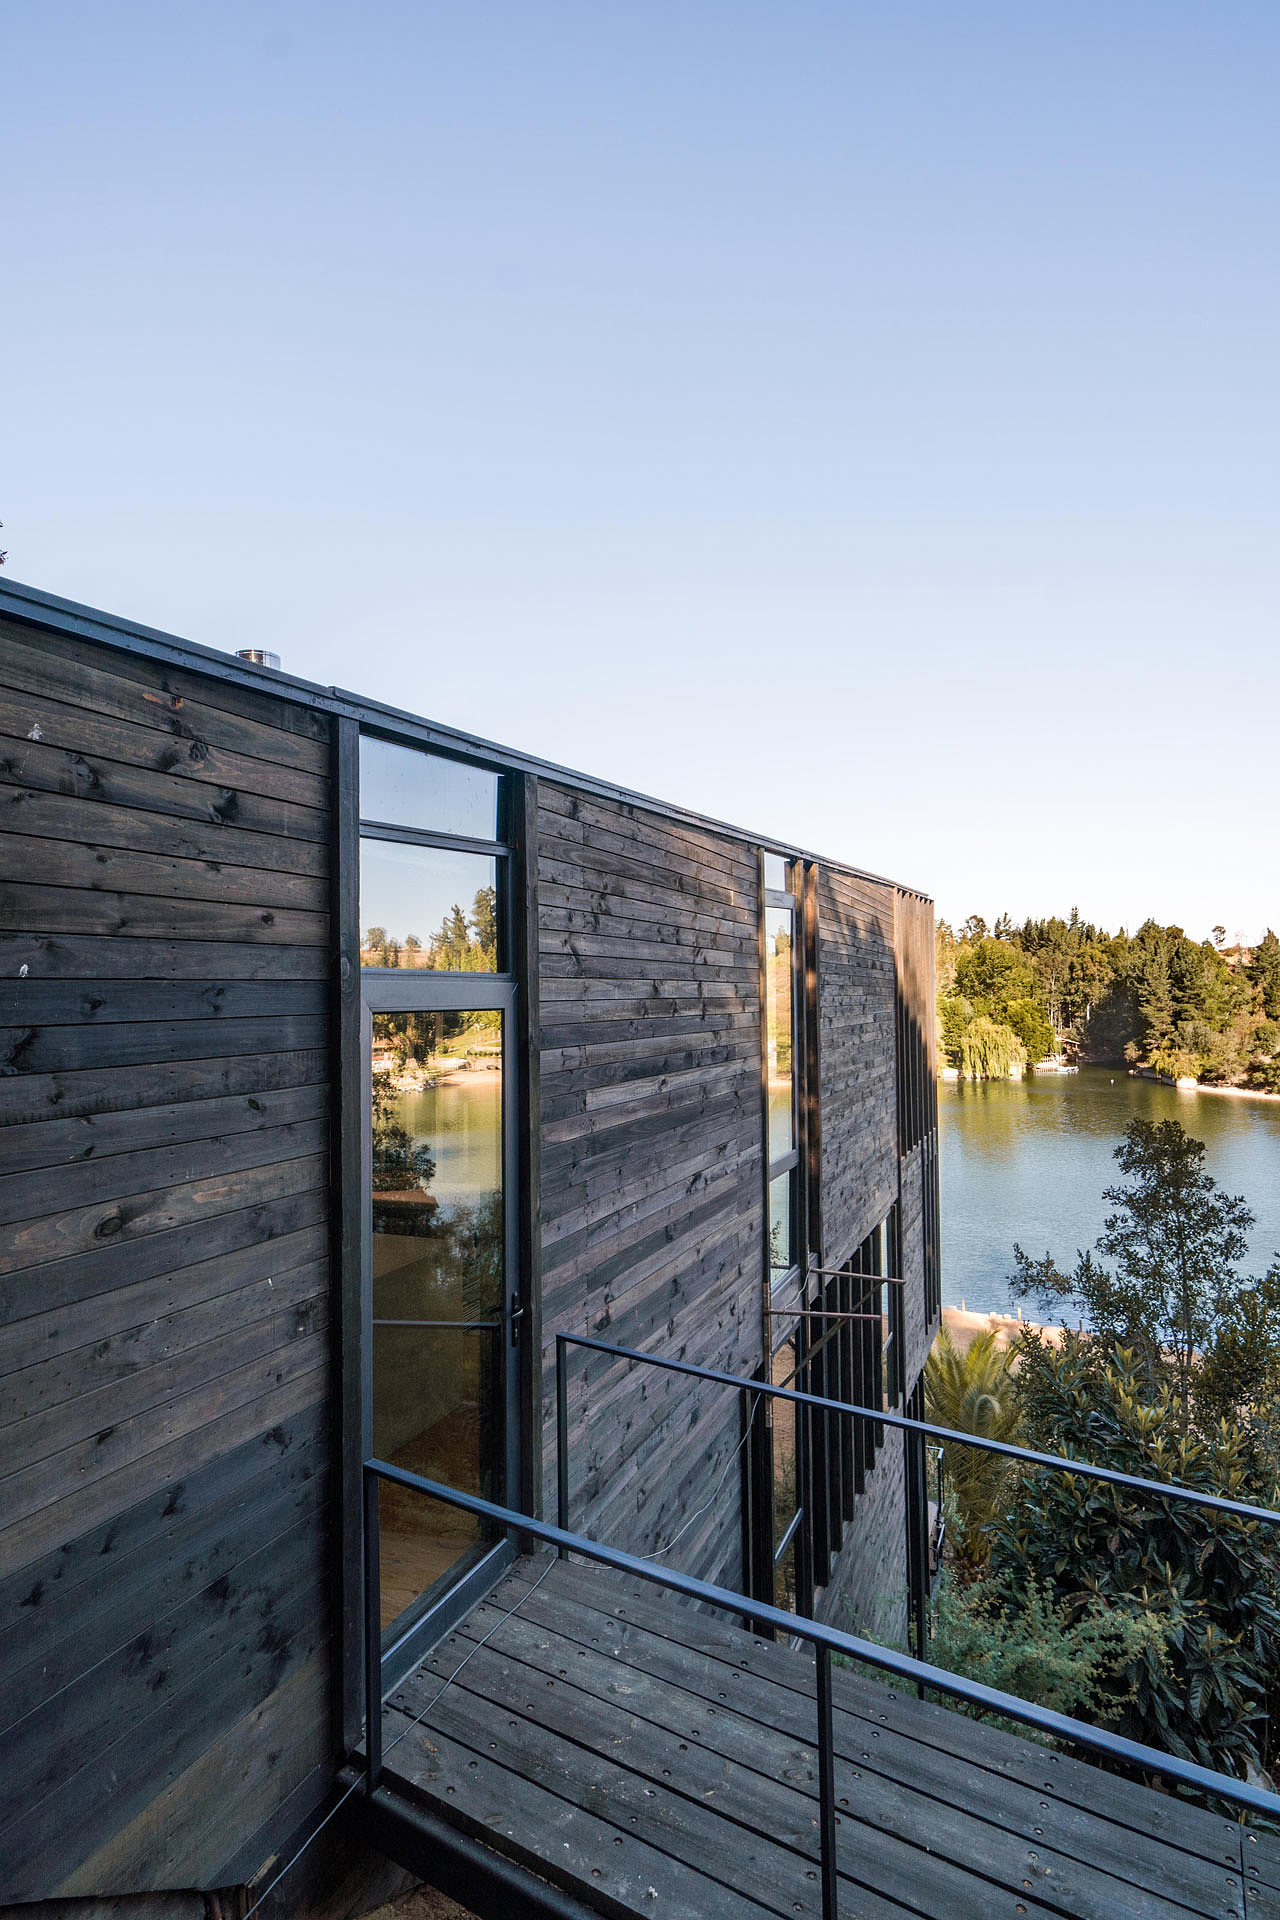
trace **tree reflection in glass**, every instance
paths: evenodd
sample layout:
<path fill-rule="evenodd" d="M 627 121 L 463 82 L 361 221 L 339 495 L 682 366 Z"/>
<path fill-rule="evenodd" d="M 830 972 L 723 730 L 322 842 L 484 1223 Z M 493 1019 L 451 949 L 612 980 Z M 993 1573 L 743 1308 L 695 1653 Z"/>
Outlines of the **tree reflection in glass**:
<path fill-rule="evenodd" d="M 500 1317 L 504 1289 L 501 1014 L 494 1010 L 440 1011 L 374 1014 L 371 1068 L 371 1182 L 373 1265 L 373 1444 L 376 1455 L 419 1474 L 483 1496 L 501 1498 L 498 1403 L 502 1358 Z M 382 1492 L 383 1619 L 386 1624 L 473 1557 L 484 1535 L 469 1517 L 410 1492 L 385 1485 Z"/>
<path fill-rule="evenodd" d="M 408 844 L 365 836 L 361 842 L 361 964 L 367 967 L 428 969 L 434 971 L 492 973 L 500 970 L 498 863 L 494 856 Z"/>

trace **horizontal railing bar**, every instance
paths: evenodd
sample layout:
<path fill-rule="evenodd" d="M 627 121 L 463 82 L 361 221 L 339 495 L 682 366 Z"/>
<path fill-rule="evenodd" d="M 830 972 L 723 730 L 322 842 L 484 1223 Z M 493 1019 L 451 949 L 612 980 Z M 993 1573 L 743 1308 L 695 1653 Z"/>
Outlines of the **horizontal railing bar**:
<path fill-rule="evenodd" d="M 414 1474 L 375 1458 L 363 1462 L 364 1477 L 376 1476 L 547 1544 L 749 1620 L 914 1682 L 1023 1723 L 1058 1738 L 1239 1804 L 1273 1818 L 1280 1816 L 1280 1796 L 1020 1698 L 853 1635 L 595 1541 L 568 1530 Z"/>
<path fill-rule="evenodd" d="M 822 1277 L 869 1280 L 873 1286 L 884 1284 L 903 1286 L 908 1284 L 906 1277 L 893 1275 L 873 1275 L 851 1272 L 847 1269 L 832 1269 L 811 1265 L 805 1269 L 807 1274 L 816 1274 Z M 770 1312 L 782 1312 L 786 1310 L 765 1309 Z"/>
<path fill-rule="evenodd" d="M 791 1310 L 769 1308 L 765 1310 L 772 1316 L 793 1319 L 819 1319 L 831 1321 L 871 1321 L 882 1324 L 886 1316 L 882 1313 L 819 1309 Z"/>
<path fill-rule="evenodd" d="M 413 1327 L 431 1329 L 450 1329 L 460 1331 L 482 1330 L 493 1331 L 503 1330 L 502 1318 L 471 1321 L 461 1321 L 444 1319 L 432 1320 L 375 1318 L 369 1323 L 374 1326 L 397 1327 Z"/>
<path fill-rule="evenodd" d="M 1156 1482 L 1064 1456 L 1057 1456 L 922 1421 L 886 1410 L 873 1409 L 708 1368 L 603 1342 L 590 1336 L 557 1333 L 558 1341 L 728 1386 L 852 1416 L 909 1432 L 917 1432 L 947 1443 L 970 1446 L 1022 1463 L 1096 1480 L 1138 1493 L 1147 1493 L 1270 1525 L 1280 1525 L 1280 1511 L 1194 1490 L 1174 1482 Z"/>

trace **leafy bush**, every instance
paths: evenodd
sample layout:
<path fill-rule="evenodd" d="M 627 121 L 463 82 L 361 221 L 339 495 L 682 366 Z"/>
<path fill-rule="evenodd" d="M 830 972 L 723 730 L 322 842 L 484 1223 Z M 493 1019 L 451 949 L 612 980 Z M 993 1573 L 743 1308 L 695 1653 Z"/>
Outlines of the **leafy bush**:
<path fill-rule="evenodd" d="M 1024 1469 L 1018 1495 L 991 1533 L 990 1571 L 996 1593 L 1038 1587 L 1078 1622 L 1099 1607 L 1160 1629 L 1103 1688 L 1107 1709 L 1135 1739 L 1239 1776 L 1264 1762 L 1267 1691 L 1280 1652 L 1280 1600 L 1276 1528 L 1210 1513 L 1182 1502 L 1147 1498 L 1072 1474 Z M 1208 1435 L 1184 1431 L 1182 1411 L 1167 1385 L 1154 1391 L 1130 1352 L 1117 1346 L 1104 1366 L 1088 1342 L 1067 1340 L 1059 1352 L 1030 1337 L 1017 1375 L 1031 1444 L 1138 1475 L 1263 1504 L 1280 1505 L 1279 1490 L 1258 1484 L 1255 1449 L 1244 1427 L 1224 1420 Z"/>
<path fill-rule="evenodd" d="M 1017 1590 L 1008 1580 L 991 1580 L 966 1588 L 944 1579 L 933 1606 L 929 1658 L 935 1665 L 1065 1714 L 1096 1721 L 1115 1720 L 1133 1692 L 1128 1675 L 1149 1658 L 1157 1667 L 1164 1661 L 1164 1626 L 1154 1615 L 1134 1616 L 1091 1599 L 1083 1608 L 1054 1597 L 1050 1588 L 1033 1580 Z M 940 1694 L 946 1702 L 976 1717 L 990 1718 L 981 1709 Z M 1029 1737 L 1041 1738 L 1021 1722 L 1000 1722 Z"/>

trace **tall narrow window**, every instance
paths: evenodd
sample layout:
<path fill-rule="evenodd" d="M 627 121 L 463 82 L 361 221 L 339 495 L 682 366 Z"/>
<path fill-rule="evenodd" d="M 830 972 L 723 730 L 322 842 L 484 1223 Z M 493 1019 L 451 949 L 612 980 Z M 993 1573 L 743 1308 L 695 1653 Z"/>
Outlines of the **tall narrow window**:
<path fill-rule="evenodd" d="M 801 1222 L 800 1216 L 796 1012 L 797 900 L 790 888 L 790 867 L 779 855 L 762 856 L 764 1048 L 764 1114 L 767 1191 L 768 1259 L 771 1287 L 782 1283 L 799 1265 Z"/>
<path fill-rule="evenodd" d="M 502 1502 L 518 1483 L 518 1372 L 515 1360 L 521 1305 L 515 1218 L 515 983 L 510 960 L 504 775 L 446 757 L 362 736 L 360 754 L 360 917 L 366 1089 L 364 1225 L 366 1445 L 374 1455 L 422 1479 Z M 380 1494 L 380 1602 L 388 1659 L 437 1613 L 486 1580 L 511 1546 L 447 1502 L 389 1481 Z"/>

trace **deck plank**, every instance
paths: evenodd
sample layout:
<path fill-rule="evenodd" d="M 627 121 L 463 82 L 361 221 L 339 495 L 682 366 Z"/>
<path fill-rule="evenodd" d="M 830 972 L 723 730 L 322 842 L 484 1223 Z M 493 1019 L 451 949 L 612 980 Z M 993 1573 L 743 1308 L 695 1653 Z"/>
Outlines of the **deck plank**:
<path fill-rule="evenodd" d="M 1151 1920 L 1188 1912 L 1240 1920 L 1240 1876 L 1071 1808 L 1061 1808 L 1016 1783 L 987 1783 L 972 1769 L 837 1707 L 835 1728 L 839 1786 L 857 1819 L 903 1834 L 1011 1889 L 1024 1889 L 1027 1875 L 1055 1877 L 1055 1902 L 1071 1913 L 1091 1913 L 1109 1898 L 1122 1911 Z M 759 1733 L 776 1727 L 796 1740 L 813 1740 L 815 1703 L 755 1673 L 734 1672 L 729 1687 L 716 1687 L 716 1674 L 695 1649 L 679 1648 L 628 1623 L 602 1621 L 558 1594 L 533 1596 L 491 1644 L 607 1698 L 621 1670 L 634 1711 L 676 1715 L 712 1751 L 733 1752 L 746 1760 Z M 461 1629 L 465 1638 L 478 1639 L 502 1616 L 495 1607 L 482 1610 Z"/>
<path fill-rule="evenodd" d="M 653 1839 L 681 1846 L 684 1834 L 664 1830 L 664 1802 L 647 1811 L 643 1830 L 636 1798 L 644 1796 L 620 1767 L 466 1692 L 449 1692 L 432 1712 L 429 1727 L 414 1728 L 413 1716 L 390 1705 L 383 1718 L 388 1742 L 413 1728 L 387 1758 L 388 1772 L 407 1782 L 434 1812 L 611 1913 L 673 1916 L 681 1920 L 773 1920 L 781 1908 L 763 1905 L 741 1886 L 730 1890 L 702 1867 Z M 806 1896 L 797 1890 L 802 1920 L 819 1920 L 820 1906 L 809 1882 Z M 864 1909 L 865 1920 L 905 1920 L 902 1910 L 887 1904 Z M 709 1813 L 701 1827 L 713 1829 L 717 1816 Z M 686 1850 L 693 1851 L 698 1835 L 695 1830 Z"/>
<path fill-rule="evenodd" d="M 1146 1788 L 1024 1738 L 984 1724 L 934 1702 L 924 1702 L 846 1668 L 833 1673 L 833 1694 L 838 1707 L 874 1721 L 942 1754 L 1071 1805 L 1095 1817 L 1098 1811 L 1100 1779 L 1105 1781 L 1106 1817 L 1138 1834 L 1194 1854 L 1231 1872 L 1240 1869 L 1238 1830 L 1234 1821 Z M 810 1699 L 814 1683 L 805 1657 L 753 1634 L 744 1639 L 743 1630 L 720 1617 L 698 1612 L 696 1634 L 690 1631 L 686 1607 L 594 1569 L 571 1565 L 555 1569 L 545 1586 L 567 1599 L 613 1618 L 627 1619 L 683 1648 L 692 1638 L 700 1652 L 738 1669 L 746 1665 Z M 536 1579 L 541 1564 L 520 1562 L 511 1570 L 511 1579 Z"/>
<path fill-rule="evenodd" d="M 837 1728 L 837 1793 L 852 1833 L 845 1837 L 860 1876 L 875 1886 L 925 1899 L 927 1911 L 984 1913 L 1001 1891 L 1016 1898 L 1052 1879 L 1051 1911 L 1082 1915 L 1105 1911 L 1130 1920 L 1163 1920 L 1207 1911 L 1194 1894 L 1225 1892 L 1226 1875 L 1211 1889 L 1203 1872 L 1190 1900 L 1181 1885 L 1148 1886 L 1145 1875 L 1124 1885 L 1086 1854 L 1052 1846 L 1051 1838 L 1000 1830 L 973 1810 L 956 1810 L 905 1777 L 887 1780 L 866 1762 L 862 1747 L 875 1748 L 874 1731 L 864 1721 Z M 597 1701 L 596 1726 L 621 1694 L 629 1713 L 683 1733 L 690 1792 L 710 1798 L 721 1763 L 754 1770 L 754 1777 L 725 1781 L 726 1815 L 752 1826 L 762 1821 L 789 1836 L 816 1815 L 815 1707 L 753 1675 L 740 1674 L 728 1705 L 709 1695 L 693 1662 L 683 1675 L 651 1676 L 625 1628 L 616 1647 L 588 1648 L 543 1624 L 516 1616 L 497 1629 L 502 1614 L 496 1607 L 483 1610 L 461 1631 L 464 1642 L 492 1632 L 492 1653 L 510 1654 L 533 1670 L 530 1691 L 552 1677 L 560 1694 L 570 1687 L 588 1692 Z M 467 1669 L 476 1689 L 501 1690 L 514 1707 L 520 1705 L 519 1682 L 510 1691 L 495 1680 L 495 1661 L 488 1655 Z M 1240 1920 L 1239 1880 L 1234 1901 L 1220 1898 L 1208 1911 Z M 784 1809 L 797 1790 L 806 1798 L 787 1818 Z M 557 1597 L 545 1603 L 552 1611 L 565 1605 Z M 450 1653 L 446 1647 L 440 1671 L 448 1671 Z M 553 1695 L 536 1703 L 544 1714 Z M 854 1765 L 849 1746 L 864 1764 Z"/>
<path fill-rule="evenodd" d="M 820 1920 L 813 1664 L 728 1622 L 669 1603 L 595 1566 L 526 1560 L 404 1680 L 385 1710 L 388 1775 L 443 1817 L 576 1892 L 587 1904 L 614 1916 L 695 1913 L 709 1920 Z M 848 1920 L 1024 1920 L 1246 1920 L 1239 1830 L 1231 1823 L 843 1671 L 835 1676 L 841 1915 Z M 1254 1849 L 1247 1912 L 1264 1920 L 1274 1899 L 1271 1851 Z"/>

